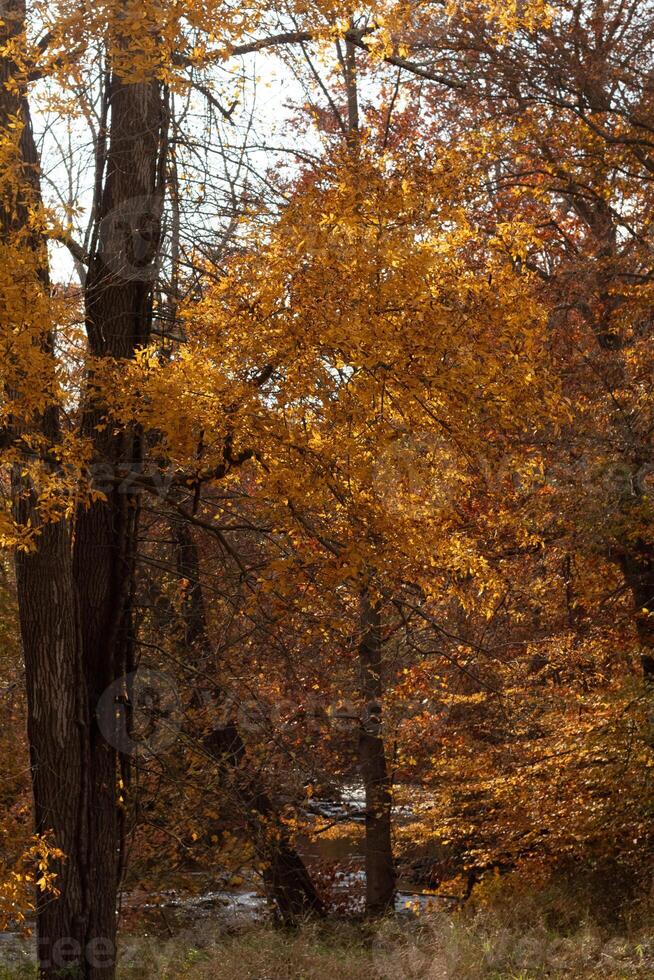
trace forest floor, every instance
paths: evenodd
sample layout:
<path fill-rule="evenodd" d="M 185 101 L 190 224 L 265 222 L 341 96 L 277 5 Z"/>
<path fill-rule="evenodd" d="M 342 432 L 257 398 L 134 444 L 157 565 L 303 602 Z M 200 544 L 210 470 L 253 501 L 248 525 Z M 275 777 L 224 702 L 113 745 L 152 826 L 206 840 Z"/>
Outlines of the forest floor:
<path fill-rule="evenodd" d="M 244 921 L 230 925 L 204 919 L 168 934 L 143 927 L 136 932 L 122 933 L 119 980 L 375 980 L 529 980 L 542 977 L 614 980 L 654 977 L 654 931 L 648 900 L 628 908 L 612 924 L 604 918 L 600 894 L 594 904 L 563 890 L 531 889 L 493 881 L 478 898 L 459 912 L 424 909 L 417 915 L 403 913 L 375 925 L 338 918 L 291 931 L 274 928 L 265 921 Z M 35 976 L 34 966 L 27 959 L 0 967 L 0 980 L 25 980 Z"/>
<path fill-rule="evenodd" d="M 427 920 L 407 931 L 406 927 L 390 922 L 372 934 L 347 924 L 305 928 L 293 934 L 257 925 L 233 935 L 207 936 L 189 945 L 175 940 L 163 944 L 143 938 L 125 946 L 119 980 L 278 980 L 468 980 L 488 978 L 519 980 L 544 977 L 593 978 L 608 980 L 654 976 L 654 936 L 634 937 L 604 934 L 590 926 L 568 936 L 556 934 L 539 925 L 519 933 L 483 922 L 431 921 Z"/>

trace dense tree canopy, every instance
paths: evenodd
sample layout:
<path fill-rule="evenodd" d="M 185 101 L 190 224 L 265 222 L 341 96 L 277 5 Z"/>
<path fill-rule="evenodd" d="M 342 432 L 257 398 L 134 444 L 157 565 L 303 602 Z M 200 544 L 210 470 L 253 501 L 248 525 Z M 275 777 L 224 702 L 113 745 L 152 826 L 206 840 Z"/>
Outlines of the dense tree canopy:
<path fill-rule="evenodd" d="M 366 915 L 392 910 L 399 881 L 412 868 L 425 891 L 461 902 L 492 872 L 531 876 L 559 868 L 603 869 L 638 890 L 651 874 L 654 644 L 652 253 L 654 10 L 649 2 L 598 0 L 277 5 L 4 0 L 0 7 L 0 616 L 3 776 L 0 839 L 0 924 L 16 929 L 36 916 L 41 976 L 115 977 L 117 896 L 171 869 L 208 868 L 213 875 L 257 874 L 282 923 L 343 912 L 333 870 L 315 858 L 315 842 L 362 836 Z M 358 780 L 362 787 L 364 824 L 321 805 Z"/>

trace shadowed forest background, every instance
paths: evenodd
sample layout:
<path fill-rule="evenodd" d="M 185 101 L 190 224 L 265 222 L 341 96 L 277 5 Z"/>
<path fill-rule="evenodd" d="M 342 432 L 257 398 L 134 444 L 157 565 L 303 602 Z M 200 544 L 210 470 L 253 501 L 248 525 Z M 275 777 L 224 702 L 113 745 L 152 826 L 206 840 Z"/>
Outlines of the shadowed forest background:
<path fill-rule="evenodd" d="M 271 4 L 186 0 L 0 0 L 0 978 L 340 978 L 625 977 L 652 976 L 654 696 L 654 5 L 648 0 L 437 0 L 351 4 L 305 0 Z"/>

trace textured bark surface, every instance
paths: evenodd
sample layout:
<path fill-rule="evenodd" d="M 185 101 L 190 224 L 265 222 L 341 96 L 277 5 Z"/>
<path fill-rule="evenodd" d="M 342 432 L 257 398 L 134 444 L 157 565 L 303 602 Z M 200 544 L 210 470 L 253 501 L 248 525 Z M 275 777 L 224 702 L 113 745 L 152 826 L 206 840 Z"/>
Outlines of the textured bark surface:
<path fill-rule="evenodd" d="M 84 827 L 87 713 L 84 686 L 80 684 L 81 664 L 78 617 L 72 571 L 70 530 L 65 520 L 41 526 L 33 552 L 18 552 L 15 561 L 17 595 L 26 684 L 35 833 L 52 835 L 52 842 L 68 856 L 52 865 L 61 897 L 55 900 L 50 894 L 37 891 L 37 939 L 41 977 L 49 979 L 61 975 L 64 968 L 78 965 L 84 947 L 88 910 L 85 858 L 86 840 Z M 28 211 L 40 205 L 38 161 L 25 88 L 20 84 L 7 87 L 7 83 L 21 78 L 15 64 L 5 57 L 0 59 L 0 131 L 8 132 L 13 118 L 22 122 L 18 151 L 22 174 L 18 196 L 0 204 L 0 228 L 2 240 L 32 251 L 35 274 L 45 289 L 49 288 L 46 245 L 36 232 L 27 232 Z M 20 524 L 40 525 L 34 490 L 17 465 L 12 475 L 13 515 Z M 9 0 L 3 7 L 0 25 L 0 46 L 24 29 L 25 3 Z M 55 445 L 60 437 L 56 405 L 30 420 L 29 429 L 45 437 L 49 445 Z M 46 353 L 53 350 L 53 337 L 45 333 L 41 344 Z M 28 426 L 23 422 L 15 426 L 10 436 L 18 440 Z"/>
<path fill-rule="evenodd" d="M 359 649 L 363 711 L 359 740 L 359 756 L 361 776 L 364 784 L 366 808 L 365 832 L 366 911 L 369 916 L 380 915 L 393 908 L 396 888 L 396 875 L 393 855 L 391 818 L 392 796 L 391 781 L 388 773 L 383 736 L 381 699 L 383 691 L 381 673 L 382 661 L 381 619 L 379 606 L 371 602 L 365 590 L 361 602 L 361 637 Z"/>
<path fill-rule="evenodd" d="M 83 414 L 83 429 L 94 445 L 94 463 L 108 498 L 78 512 L 73 536 L 64 521 L 43 527 L 33 553 L 16 556 L 19 610 L 25 663 L 37 831 L 53 831 L 54 842 L 68 855 L 59 870 L 60 898 L 39 898 L 38 933 L 42 977 L 60 976 L 65 967 L 87 980 L 109 980 L 115 975 L 116 909 L 119 867 L 120 827 L 116 798 L 116 749 L 101 733 L 94 711 L 101 695 L 129 666 L 131 585 L 136 541 L 136 498 L 116 481 L 140 466 L 141 454 L 139 432 L 96 427 L 107 415 L 106 406 L 95 399 L 91 378 Z M 110 132 L 103 190 L 97 209 L 97 231 L 86 284 L 87 330 L 91 353 L 97 357 L 129 357 L 148 340 L 163 188 L 161 171 L 165 144 L 165 112 L 159 82 L 130 85 L 114 79 L 110 94 Z M 23 233 L 23 243 L 42 259 L 41 279 L 47 287 L 45 243 L 24 235 L 29 207 L 39 202 L 38 165 L 25 92 L 0 86 L 0 124 L 7 128 L 13 116 L 21 115 L 24 123 L 20 148 L 25 176 L 23 196 L 2 212 L 3 235 Z M 34 494 L 16 469 L 14 476 L 14 512 L 20 521 L 38 524 Z M 32 424 L 53 444 L 58 440 L 57 411 L 54 406 Z M 18 3 L 5 19 L 4 33 L 20 32 L 24 10 Z M 6 59 L 0 61 L 0 79 L 4 84 L 17 70 Z M 52 350 L 52 338 L 45 336 L 43 346 Z"/>
<path fill-rule="evenodd" d="M 86 713 L 85 693 L 79 682 L 81 662 L 70 558 L 70 538 L 66 523 L 61 522 L 43 527 L 35 552 L 29 554 L 19 553 L 16 558 L 16 576 L 20 623 L 26 680 L 28 712 L 28 736 L 30 745 L 36 833 L 42 834 L 51 831 L 56 844 L 68 857 L 54 866 L 61 895 L 56 899 L 47 894 L 37 893 L 37 936 L 44 977 L 58 976 L 69 955 L 76 959 L 75 951 L 84 949 L 88 911 L 88 878 L 85 863 L 86 837 L 84 822 L 86 757 L 85 753 Z M 29 498 L 23 497 L 15 510 L 20 520 L 28 516 Z M 66 943 L 69 938 L 72 942 L 68 953 Z M 16 488 L 17 495 L 25 490 Z"/>
<path fill-rule="evenodd" d="M 124 478 L 142 467 L 141 437 L 137 430 L 111 425 L 110 408 L 95 394 L 91 377 L 84 407 L 83 430 L 94 446 L 93 463 L 107 498 L 79 511 L 77 515 L 73 566 L 80 611 L 82 648 L 91 717 L 89 742 L 88 819 L 90 902 L 86 943 L 103 942 L 116 946 L 116 905 L 120 860 L 121 828 L 116 798 L 117 750 L 101 733 L 95 711 L 105 689 L 130 668 L 132 594 L 138 509 L 132 481 Z M 152 315 L 152 292 L 156 271 L 163 192 L 162 171 L 165 148 L 165 116 L 161 85 L 156 81 L 128 84 L 115 77 L 110 86 L 110 130 L 104 187 L 98 206 L 96 233 L 86 281 L 86 322 L 90 351 L 96 358 L 132 358 L 137 348 L 149 341 Z M 88 979 L 109 980 L 114 974 L 114 963 L 86 966 Z"/>

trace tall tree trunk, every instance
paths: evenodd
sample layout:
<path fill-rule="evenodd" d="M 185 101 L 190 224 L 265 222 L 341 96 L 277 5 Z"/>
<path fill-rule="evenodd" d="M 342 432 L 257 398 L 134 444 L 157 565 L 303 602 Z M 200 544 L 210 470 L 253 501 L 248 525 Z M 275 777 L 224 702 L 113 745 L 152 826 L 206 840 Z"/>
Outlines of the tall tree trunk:
<path fill-rule="evenodd" d="M 72 570 L 70 528 L 65 520 L 42 522 L 36 492 L 18 463 L 12 474 L 13 515 L 18 524 L 39 529 L 31 552 L 18 551 L 15 561 L 18 608 L 26 682 L 30 758 L 34 805 L 34 824 L 37 835 L 51 834 L 53 842 L 67 857 L 53 866 L 60 898 L 37 889 L 37 943 L 41 976 L 48 979 L 60 976 L 67 967 L 77 968 L 85 952 L 88 880 L 85 862 L 86 738 L 88 716 L 85 687 L 81 681 L 81 653 L 78 618 Z M 20 176 L 18 188 L 2 186 L 0 197 L 0 240 L 3 246 L 24 251 L 25 260 L 23 272 L 27 288 L 49 289 L 46 242 L 29 224 L 29 213 L 39 208 L 41 201 L 38 161 L 23 74 L 9 57 L 0 57 L 0 134 L 10 135 L 15 118 L 21 125 L 15 163 Z M 19 395 L 15 393 L 17 422 L 6 435 L 19 443 L 26 434 L 38 434 L 46 450 L 57 445 L 60 435 L 57 405 L 52 404 L 29 419 L 20 416 Z M 0 48 L 9 40 L 19 41 L 25 26 L 24 0 L 6 0 L 0 23 Z M 35 340 L 42 353 L 53 356 L 53 336 L 47 329 Z M 16 311 L 6 310 L 8 318 Z"/>
<path fill-rule="evenodd" d="M 93 445 L 93 464 L 107 495 L 77 513 L 73 565 L 79 603 L 82 647 L 91 717 L 89 740 L 88 870 L 91 889 L 86 944 L 101 940 L 116 946 L 116 903 L 119 873 L 120 827 L 116 796 L 117 747 L 102 735 L 95 712 L 102 693 L 130 668 L 131 608 L 138 508 L 132 480 L 122 478 L 142 468 L 142 440 L 138 429 L 115 424 L 107 399 L 95 390 L 91 376 L 84 407 L 82 429 Z M 96 233 L 85 286 L 87 335 L 91 355 L 97 358 L 128 359 L 149 340 L 152 316 L 152 295 L 158 257 L 166 133 L 165 111 L 161 85 L 157 80 L 133 84 L 114 76 L 109 91 L 111 121 L 104 187 L 98 206 Z M 85 977 L 94 980 L 110 980 L 114 975 L 114 963 L 102 965 L 87 964 Z"/>
<path fill-rule="evenodd" d="M 302 859 L 291 843 L 274 803 L 259 779 L 242 765 L 246 752 L 236 721 L 232 719 L 204 737 L 204 746 L 216 761 L 234 793 L 238 811 L 242 816 L 256 849 L 266 865 L 264 877 L 270 899 L 275 903 L 279 919 L 286 924 L 296 924 L 311 915 L 323 915 L 325 909 Z M 213 646 L 210 639 L 200 572 L 198 549 L 188 523 L 182 519 L 173 523 L 172 530 L 176 543 L 178 575 L 187 582 L 183 607 L 186 646 L 195 651 L 204 666 L 217 667 Z M 225 700 L 227 694 L 214 689 L 213 696 Z"/>
<path fill-rule="evenodd" d="M 379 604 L 370 600 L 368 590 L 364 588 L 361 598 L 361 636 L 359 646 L 359 657 L 363 706 L 359 742 L 360 771 L 364 785 L 366 807 L 365 832 L 366 912 L 371 916 L 383 914 L 394 907 L 396 877 L 392 846 L 392 828 L 391 823 L 392 789 L 387 767 L 383 735 L 381 698 L 383 692 L 381 672 L 382 667 L 381 617 Z"/>
<path fill-rule="evenodd" d="M 53 867 L 60 898 L 37 890 L 37 938 L 42 978 L 60 976 L 62 968 L 76 963 L 85 950 L 89 882 L 86 864 L 86 830 L 85 826 L 87 757 L 85 736 L 87 729 L 86 693 L 82 683 L 78 625 L 70 558 L 70 534 L 65 521 L 42 526 L 35 551 L 16 555 L 16 580 L 27 693 L 28 733 L 34 802 L 35 830 L 38 835 L 51 832 L 54 844 L 67 856 Z M 24 522 L 32 508 L 24 487 L 14 487 L 20 501 L 15 508 L 16 517 Z"/>

